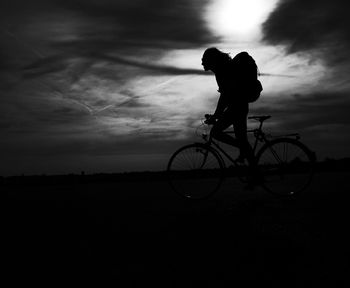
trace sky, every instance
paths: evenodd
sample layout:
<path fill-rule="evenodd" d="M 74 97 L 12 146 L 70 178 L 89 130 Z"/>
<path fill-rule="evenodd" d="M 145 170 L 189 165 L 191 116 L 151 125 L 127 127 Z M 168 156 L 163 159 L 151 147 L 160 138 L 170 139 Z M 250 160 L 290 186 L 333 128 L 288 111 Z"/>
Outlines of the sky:
<path fill-rule="evenodd" d="M 15 175 L 84 173 L 106 173 L 165 169 L 169 157 L 181 145 L 200 140 L 196 133 L 204 114 L 213 112 L 219 95 L 213 74 L 202 70 L 201 59 L 204 49 L 214 46 L 233 56 L 244 50 L 254 57 L 261 73 L 260 79 L 264 88 L 261 98 L 250 106 L 250 115 L 273 115 L 266 124 L 266 129 L 273 134 L 299 132 L 304 143 L 317 153 L 318 159 L 350 157 L 350 120 L 348 116 L 350 105 L 348 73 L 350 69 L 350 19 L 346 14 L 347 1 L 343 0 L 176 0 L 172 1 L 160 0 L 31 0 L 0 1 L 0 92 L 1 102 L 0 175 L 6 176 Z"/>

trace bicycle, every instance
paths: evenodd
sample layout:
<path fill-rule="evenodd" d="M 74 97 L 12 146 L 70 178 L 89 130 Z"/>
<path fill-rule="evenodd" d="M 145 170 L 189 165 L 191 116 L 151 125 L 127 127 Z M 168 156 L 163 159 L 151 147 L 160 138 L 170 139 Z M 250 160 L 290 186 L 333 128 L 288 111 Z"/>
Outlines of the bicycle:
<path fill-rule="evenodd" d="M 252 129 L 248 129 L 246 133 L 252 133 L 255 139 L 252 147 L 257 165 L 258 170 L 262 180 L 260 185 L 267 191 L 276 195 L 285 196 L 291 196 L 296 195 L 303 191 L 310 183 L 314 172 L 314 164 L 316 160 L 316 155 L 304 144 L 300 140 L 301 136 L 297 133 L 275 136 L 268 135 L 262 129 L 264 121 L 272 117 L 267 115 L 265 116 L 251 116 L 247 118 L 259 122 L 258 128 Z M 167 173 L 169 182 L 173 190 L 178 194 L 189 199 L 204 199 L 214 194 L 221 186 L 223 181 L 227 176 L 232 177 L 236 176 L 241 182 L 248 183 L 250 171 L 247 163 L 241 163 L 221 147 L 219 143 L 209 135 L 204 132 L 201 136 L 205 143 L 196 142 L 192 144 L 186 145 L 176 150 L 170 158 L 167 167 Z M 230 134 L 235 132 L 234 131 L 227 130 L 223 132 Z M 230 164 L 228 167 L 225 163 L 225 158 Z M 238 146 L 229 146 L 238 149 L 239 150 Z M 210 115 L 206 115 L 207 119 Z"/>

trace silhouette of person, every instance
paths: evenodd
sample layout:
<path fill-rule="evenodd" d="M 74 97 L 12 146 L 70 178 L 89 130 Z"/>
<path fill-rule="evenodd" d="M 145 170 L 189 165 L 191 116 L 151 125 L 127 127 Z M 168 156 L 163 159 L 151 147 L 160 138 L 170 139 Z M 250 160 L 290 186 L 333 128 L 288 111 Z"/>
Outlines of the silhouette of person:
<path fill-rule="evenodd" d="M 243 162 L 246 158 L 251 168 L 256 166 L 253 150 L 248 141 L 247 134 L 247 117 L 249 109 L 249 104 L 245 93 L 249 93 L 249 76 L 241 65 L 235 64 L 229 54 L 225 53 L 214 47 L 205 50 L 202 59 L 202 65 L 205 71 L 211 70 L 215 75 L 220 94 L 215 111 L 213 115 L 208 115 L 207 124 L 213 124 L 210 134 L 213 138 L 230 145 L 238 146 L 240 150 L 240 154 L 236 161 Z M 233 124 L 236 139 L 223 132 L 226 129 Z"/>

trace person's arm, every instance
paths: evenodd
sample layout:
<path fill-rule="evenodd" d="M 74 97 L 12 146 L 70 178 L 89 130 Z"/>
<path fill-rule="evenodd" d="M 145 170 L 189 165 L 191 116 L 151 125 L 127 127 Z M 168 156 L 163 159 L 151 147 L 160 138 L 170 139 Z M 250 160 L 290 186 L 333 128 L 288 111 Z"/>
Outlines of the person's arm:
<path fill-rule="evenodd" d="M 224 95 L 221 93 L 218 101 L 216 109 L 213 115 L 214 118 L 216 119 L 220 117 L 223 113 L 227 107 L 227 102 Z"/>

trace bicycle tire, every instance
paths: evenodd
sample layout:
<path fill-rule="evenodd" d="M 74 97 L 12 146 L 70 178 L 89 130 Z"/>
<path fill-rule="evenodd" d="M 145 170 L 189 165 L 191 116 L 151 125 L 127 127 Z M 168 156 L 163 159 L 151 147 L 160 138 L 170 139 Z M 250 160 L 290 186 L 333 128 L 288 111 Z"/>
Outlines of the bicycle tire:
<path fill-rule="evenodd" d="M 179 195 L 188 199 L 204 199 L 210 196 L 220 188 L 224 177 L 223 172 L 223 163 L 215 150 L 203 144 L 195 143 L 180 148 L 172 155 L 168 163 L 167 169 L 168 181 L 174 191 Z"/>
<path fill-rule="evenodd" d="M 257 154 L 257 161 L 259 170 L 263 177 L 263 186 L 267 191 L 279 196 L 291 196 L 296 195 L 303 191 L 310 183 L 314 173 L 314 166 L 315 158 L 314 153 L 309 150 L 304 144 L 297 140 L 289 138 L 279 138 L 269 142 L 262 147 Z"/>

